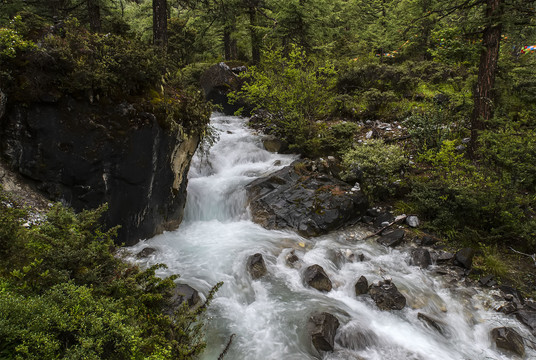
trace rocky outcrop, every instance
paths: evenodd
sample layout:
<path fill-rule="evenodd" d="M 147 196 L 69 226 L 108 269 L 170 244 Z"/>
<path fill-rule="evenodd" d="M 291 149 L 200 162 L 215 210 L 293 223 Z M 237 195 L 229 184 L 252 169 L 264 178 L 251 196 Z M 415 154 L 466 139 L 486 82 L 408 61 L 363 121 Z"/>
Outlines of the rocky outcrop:
<path fill-rule="evenodd" d="M 310 266 L 306 269 L 304 273 L 304 277 L 305 283 L 314 288 L 320 291 L 324 292 L 328 292 L 332 290 L 332 283 L 322 267 L 317 264 Z"/>
<path fill-rule="evenodd" d="M 199 143 L 199 136 L 195 134 L 184 135 L 181 131 L 172 131 L 161 126 L 154 115 L 137 109 L 133 104 L 123 103 L 118 105 L 101 102 L 97 105 L 67 97 L 63 97 L 56 101 L 15 105 L 8 104 L 5 113 L 0 122 L 0 153 L 7 165 L 30 181 L 50 199 L 63 202 L 78 211 L 97 207 L 106 202 L 109 206 L 105 220 L 107 226 L 121 225 L 118 235 L 118 243 L 134 244 L 140 239 L 150 237 L 165 230 L 175 229 L 181 223 L 186 196 L 187 175 L 191 158 Z"/>
<path fill-rule="evenodd" d="M 229 104 L 228 93 L 234 90 L 238 90 L 240 88 L 241 80 L 236 74 L 244 69 L 236 70 L 236 72 L 223 62 L 214 65 L 204 72 L 200 79 L 200 85 L 204 92 L 206 99 L 213 102 L 215 104 L 221 105 L 223 112 L 228 115 L 233 115 L 243 104 Z"/>
<path fill-rule="evenodd" d="M 329 313 L 324 312 L 315 314 L 310 317 L 308 325 L 313 345 L 319 351 L 333 351 L 334 345 L 334 340 L 339 324 L 338 318 Z"/>
<path fill-rule="evenodd" d="M 371 286 L 369 290 L 369 294 L 376 304 L 381 310 L 400 310 L 404 308 L 406 304 L 406 298 L 400 293 L 395 285 L 390 280 L 385 280 Z"/>
<path fill-rule="evenodd" d="M 357 221 L 367 208 L 367 200 L 361 191 L 353 191 L 351 186 L 331 176 L 308 171 L 302 163 L 297 162 L 268 176 L 255 180 L 246 187 L 252 216 L 254 221 L 269 229 L 275 229 L 290 228 L 297 231 L 304 236 L 317 236 L 339 228 L 348 223 Z"/>

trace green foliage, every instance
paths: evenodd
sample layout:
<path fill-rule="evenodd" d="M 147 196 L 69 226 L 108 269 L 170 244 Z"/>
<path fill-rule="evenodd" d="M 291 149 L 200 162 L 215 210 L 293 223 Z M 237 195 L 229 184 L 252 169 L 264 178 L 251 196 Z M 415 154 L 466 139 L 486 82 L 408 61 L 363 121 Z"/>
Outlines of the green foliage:
<path fill-rule="evenodd" d="M 361 186 L 371 199 L 381 199 L 386 197 L 386 195 L 394 195 L 398 184 L 403 180 L 402 171 L 406 167 L 408 162 L 403 150 L 398 145 L 387 145 L 381 140 L 369 140 L 361 144 L 357 144 L 342 156 L 342 164 L 344 168 L 343 179 L 350 181 L 356 180 L 362 181 Z"/>
<path fill-rule="evenodd" d="M 64 35 L 47 35 L 44 45 L 45 49 L 61 66 L 61 71 L 68 68 L 69 72 L 64 77 L 60 78 L 60 86 L 70 92 L 76 93 L 91 90 L 96 94 L 103 96 L 120 96 L 140 94 L 156 86 L 160 82 L 164 64 L 163 61 L 152 47 L 146 46 L 136 41 L 126 39 L 120 36 L 109 34 L 103 35 L 90 33 L 75 20 L 69 20 L 64 23 Z"/>
<path fill-rule="evenodd" d="M 156 265 L 143 271 L 115 256 L 113 243 L 114 229 L 102 231 L 99 220 L 106 207 L 76 214 L 60 205 L 55 205 L 40 224 L 28 226 L 28 212 L 21 209 L 0 191 L 0 341 L 0 357 L 10 359 L 195 359 L 204 348 L 203 315 L 220 283 L 207 295 L 207 302 L 193 311 L 184 306 L 169 315 L 170 301 L 177 276 L 159 278 L 154 273 L 164 265 Z"/>
<path fill-rule="evenodd" d="M 241 77 L 246 81 L 241 90 L 231 96 L 235 99 L 239 99 L 250 105 L 254 110 L 263 109 L 270 113 L 271 125 L 276 127 L 278 132 L 294 149 L 301 150 L 307 153 L 315 151 L 315 138 L 317 134 L 316 122 L 327 119 L 332 111 L 334 103 L 335 70 L 332 64 L 328 62 L 320 66 L 315 66 L 306 60 L 305 54 L 299 47 L 293 47 L 288 56 L 284 56 L 281 50 L 277 50 L 265 53 L 262 64 L 258 67 L 252 67 Z"/>
<path fill-rule="evenodd" d="M 430 221 L 430 226 L 444 233 L 455 231 L 464 232 L 474 239 L 475 232 L 482 240 L 498 242 L 514 241 L 522 246 L 533 244 L 534 234 L 536 234 L 536 223 L 533 217 L 534 200 L 517 191 L 502 175 L 486 167 L 476 166 L 467 160 L 464 155 L 456 151 L 454 141 L 444 141 L 439 151 L 430 148 L 420 159 L 430 165 L 427 177 L 416 177 L 412 184 L 412 191 L 408 197 L 414 209 L 426 219 Z"/>
<path fill-rule="evenodd" d="M 481 254 L 475 256 L 474 263 L 475 268 L 479 268 L 485 272 L 493 275 L 499 278 L 504 278 L 507 274 L 509 269 L 505 262 L 501 260 L 501 256 L 499 251 L 496 245 L 491 245 L 483 243 L 479 243 Z"/>
<path fill-rule="evenodd" d="M 431 148 L 439 149 L 444 141 L 456 137 L 459 125 L 454 121 L 454 117 L 450 109 L 440 106 L 436 106 L 432 111 L 417 112 L 408 117 L 405 122 L 412 140 L 417 148 L 425 151 Z"/>

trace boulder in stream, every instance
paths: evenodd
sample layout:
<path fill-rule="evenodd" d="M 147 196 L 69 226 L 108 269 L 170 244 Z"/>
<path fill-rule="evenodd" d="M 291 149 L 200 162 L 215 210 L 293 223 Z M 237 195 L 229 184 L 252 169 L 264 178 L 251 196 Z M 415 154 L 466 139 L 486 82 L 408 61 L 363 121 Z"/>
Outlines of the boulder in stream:
<path fill-rule="evenodd" d="M 357 296 L 369 293 L 368 292 L 368 288 L 369 288 L 367 279 L 363 276 L 361 276 L 357 281 L 355 285 L 355 292 L 356 296 Z"/>
<path fill-rule="evenodd" d="M 499 327 L 501 328 L 496 328 L 491 331 L 491 335 L 496 344 L 498 348 L 512 352 L 522 357 L 525 355 L 525 349 L 523 339 L 515 330 L 509 327 Z"/>
<path fill-rule="evenodd" d="M 324 351 L 333 351 L 334 345 L 334 340 L 339 324 L 338 319 L 333 315 L 326 312 L 316 313 L 311 316 L 309 320 L 308 326 L 313 345 L 319 352 Z"/>
<path fill-rule="evenodd" d="M 197 290 L 190 286 L 186 284 L 176 284 L 171 297 L 167 309 L 163 312 L 169 315 L 173 314 L 185 301 L 187 303 L 189 308 L 193 308 L 201 302 L 201 299 Z"/>
<path fill-rule="evenodd" d="M 426 269 L 430 264 L 431 266 L 431 257 L 430 253 L 427 249 L 421 248 L 417 248 L 412 250 L 411 255 L 411 264 Z"/>
<path fill-rule="evenodd" d="M 394 247 L 398 245 L 403 241 L 405 233 L 404 229 L 397 229 L 387 234 L 380 237 L 379 237 L 377 241 L 381 244 L 388 247 Z"/>
<path fill-rule="evenodd" d="M 248 258 L 247 264 L 247 268 L 251 276 L 254 280 L 260 278 L 266 274 L 267 272 L 266 266 L 262 255 L 263 254 L 257 253 Z"/>
<path fill-rule="evenodd" d="M 381 310 L 400 310 L 404 308 L 406 304 L 406 298 L 398 290 L 394 283 L 388 280 L 384 280 L 386 281 L 381 281 L 377 284 L 371 286 L 369 290 L 369 294 L 376 304 Z"/>
<path fill-rule="evenodd" d="M 304 275 L 304 279 L 307 284 L 311 287 L 323 292 L 328 292 L 332 290 L 332 283 L 322 267 L 316 264 L 311 266 L 310 266 L 305 270 Z"/>
<path fill-rule="evenodd" d="M 278 229 L 289 228 L 295 230 L 305 237 L 317 236 L 339 228 L 347 224 L 357 222 L 367 209 L 368 204 L 366 196 L 360 191 L 353 191 L 351 186 L 329 175 L 310 171 L 304 162 L 296 162 L 268 176 L 260 178 L 249 184 L 246 188 L 253 220 L 268 229 Z"/>

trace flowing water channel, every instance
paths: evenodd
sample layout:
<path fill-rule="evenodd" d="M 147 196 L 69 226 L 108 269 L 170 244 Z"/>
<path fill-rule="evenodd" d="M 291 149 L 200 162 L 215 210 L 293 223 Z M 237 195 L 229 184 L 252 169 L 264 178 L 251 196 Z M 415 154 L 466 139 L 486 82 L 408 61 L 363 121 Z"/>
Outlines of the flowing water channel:
<path fill-rule="evenodd" d="M 179 229 L 139 243 L 129 250 L 134 254 L 148 246 L 156 248 L 157 252 L 146 259 L 137 261 L 144 265 L 164 263 L 169 267 L 160 275 L 181 274 L 179 282 L 186 283 L 206 294 L 219 280 L 224 282 L 210 308 L 207 335 L 207 349 L 201 359 L 216 360 L 232 334 L 236 334 L 225 360 L 375 359 L 382 360 L 512 359 L 513 355 L 506 355 L 496 350 L 489 334 L 492 328 L 512 325 L 522 336 L 529 337 L 528 332 L 516 320 L 493 311 L 494 301 L 491 294 L 463 287 L 449 286 L 445 279 L 432 271 L 408 265 L 408 254 L 403 251 L 382 247 L 372 239 L 362 240 L 368 232 L 358 227 L 307 240 L 292 232 L 267 230 L 252 222 L 247 210 L 244 186 L 256 178 L 277 170 L 293 162 L 294 156 L 269 153 L 263 149 L 260 139 L 245 125 L 246 119 L 213 114 L 212 123 L 221 137 L 207 156 L 195 155 L 189 175 L 188 196 L 184 220 Z M 407 298 L 408 306 L 400 311 L 380 311 L 368 295 L 356 297 L 353 285 L 362 274 L 372 283 L 389 276 Z M 338 317 L 340 323 L 334 353 L 319 354 L 313 347 L 307 332 L 307 321 L 313 311 L 327 311 Z M 327 294 L 303 285 L 301 274 L 304 268 L 313 264 L 321 265 L 334 283 L 334 289 Z M 258 252 L 263 253 L 269 274 L 258 280 L 252 280 L 246 270 L 247 257 Z M 441 334 L 418 319 L 419 311 L 446 323 L 446 330 Z M 284 258 L 293 248 L 303 263 L 302 270 L 288 267 Z M 366 261 L 350 262 L 342 254 L 363 254 Z M 536 352 L 527 347 L 527 359 L 536 358 Z"/>

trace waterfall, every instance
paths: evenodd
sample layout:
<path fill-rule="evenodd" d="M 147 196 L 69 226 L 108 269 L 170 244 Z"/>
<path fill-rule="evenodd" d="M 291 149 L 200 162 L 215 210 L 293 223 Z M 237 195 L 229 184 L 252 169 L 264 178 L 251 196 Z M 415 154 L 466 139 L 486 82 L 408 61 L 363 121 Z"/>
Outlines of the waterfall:
<path fill-rule="evenodd" d="M 214 114 L 211 122 L 221 136 L 208 155 L 196 154 L 189 173 L 188 196 L 184 220 L 179 229 L 139 243 L 129 250 L 134 254 L 149 245 L 159 251 L 147 259 L 135 260 L 145 265 L 164 262 L 168 267 L 160 275 L 181 274 L 179 281 L 190 285 L 205 294 L 219 281 L 225 282 L 209 309 L 207 329 L 207 349 L 201 359 L 217 359 L 231 335 L 237 334 L 225 358 L 231 360 L 282 360 L 326 359 L 335 360 L 358 359 L 383 360 L 512 359 L 496 349 L 489 334 L 492 328 L 512 325 L 522 336 L 529 337 L 529 332 L 514 319 L 494 311 L 495 301 L 489 291 L 450 287 L 444 278 L 434 272 L 409 265 L 409 257 L 406 252 L 381 246 L 373 239 L 361 240 L 368 234 L 363 228 L 355 227 L 308 240 L 290 231 L 267 230 L 252 222 L 247 210 L 244 186 L 260 176 L 266 175 L 291 163 L 295 156 L 269 153 L 263 149 L 260 138 L 245 126 L 246 119 Z M 361 275 L 366 276 L 370 284 L 389 276 L 409 302 L 401 311 L 380 311 L 368 295 L 356 297 L 353 285 Z M 340 320 L 334 353 L 319 354 L 313 347 L 307 331 L 307 322 L 313 311 L 329 311 Z M 301 273 L 305 267 L 314 264 L 321 265 L 333 281 L 334 289 L 328 293 L 323 293 L 303 285 Z M 246 270 L 247 257 L 258 252 L 262 253 L 269 273 L 259 280 L 252 280 Z M 418 313 L 424 313 L 442 322 L 445 326 L 444 335 L 418 319 Z M 302 269 L 291 268 L 286 263 L 286 257 L 292 249 L 304 261 Z M 365 261 L 349 262 L 341 254 L 348 252 L 364 254 Z M 527 347 L 527 358 L 536 358 L 536 352 Z"/>

